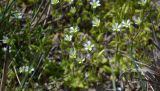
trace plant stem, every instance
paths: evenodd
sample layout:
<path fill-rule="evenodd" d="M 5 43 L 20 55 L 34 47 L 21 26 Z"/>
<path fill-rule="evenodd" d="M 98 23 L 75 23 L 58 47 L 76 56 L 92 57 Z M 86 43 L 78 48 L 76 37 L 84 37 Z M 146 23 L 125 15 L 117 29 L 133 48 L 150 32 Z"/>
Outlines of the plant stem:
<path fill-rule="evenodd" d="M 9 46 L 7 46 L 7 51 L 5 51 L 5 58 L 3 66 L 2 77 L 0 89 L 1 91 L 5 91 L 5 87 L 8 76 L 7 77 L 9 63 Z"/>

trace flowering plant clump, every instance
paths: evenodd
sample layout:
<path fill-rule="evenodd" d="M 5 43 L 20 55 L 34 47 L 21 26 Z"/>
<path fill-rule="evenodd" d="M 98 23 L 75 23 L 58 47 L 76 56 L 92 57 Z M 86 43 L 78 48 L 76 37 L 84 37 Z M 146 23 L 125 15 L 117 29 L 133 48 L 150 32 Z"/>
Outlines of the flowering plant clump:
<path fill-rule="evenodd" d="M 30 68 L 29 66 L 23 66 L 19 68 L 19 72 L 22 73 L 29 72 L 30 73 L 34 71 L 34 68 Z"/>
<path fill-rule="evenodd" d="M 159 81 L 160 76 L 157 73 L 159 69 L 157 62 L 159 60 L 160 46 L 160 26 L 159 28 L 160 9 L 158 0 L 9 0 L 1 0 L 0 4 L 0 66 L 1 78 L 0 91 L 25 91 L 23 90 L 32 91 L 105 91 L 109 90 L 118 91 L 124 90 L 125 91 L 131 91 L 136 90 L 145 91 L 150 89 L 157 91 L 160 87 Z"/>

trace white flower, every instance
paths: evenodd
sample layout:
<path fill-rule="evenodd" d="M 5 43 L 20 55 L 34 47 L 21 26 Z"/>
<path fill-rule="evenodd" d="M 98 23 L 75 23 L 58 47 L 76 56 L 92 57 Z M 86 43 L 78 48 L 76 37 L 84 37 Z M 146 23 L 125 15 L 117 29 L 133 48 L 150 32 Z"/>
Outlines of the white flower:
<path fill-rule="evenodd" d="M 132 18 L 136 25 L 137 23 L 137 25 L 141 24 L 142 21 L 141 21 L 140 17 L 133 16 Z"/>
<path fill-rule="evenodd" d="M 51 4 L 55 4 L 59 3 L 59 0 L 51 0 Z"/>
<path fill-rule="evenodd" d="M 7 47 L 3 47 L 2 49 L 5 53 L 7 51 Z M 11 47 L 9 45 L 8 51 L 9 49 L 9 53 L 11 53 Z"/>
<path fill-rule="evenodd" d="M 92 26 L 94 27 L 98 27 L 100 24 L 100 19 L 96 18 L 94 18 L 92 22 Z"/>
<path fill-rule="evenodd" d="M 85 57 L 84 59 L 83 55 L 79 55 L 81 56 L 76 59 L 80 65 L 82 63 L 85 61 Z"/>
<path fill-rule="evenodd" d="M 85 42 L 83 46 L 85 47 L 85 50 L 87 50 L 91 51 L 94 46 L 95 45 L 90 42 L 92 41 L 87 41 L 86 44 Z"/>
<path fill-rule="evenodd" d="M 88 78 L 89 77 L 89 73 L 87 72 L 85 72 L 85 78 Z"/>
<path fill-rule="evenodd" d="M 75 48 L 71 48 L 69 54 L 70 52 L 69 57 L 72 58 L 76 58 L 76 49 Z"/>
<path fill-rule="evenodd" d="M 142 1 L 138 1 L 138 5 L 139 4 L 143 6 L 145 6 L 147 2 L 147 0 L 140 0 Z"/>
<path fill-rule="evenodd" d="M 75 27 L 70 27 L 70 33 L 75 33 L 79 31 L 79 27 L 77 26 L 73 26 Z"/>
<path fill-rule="evenodd" d="M 130 27 L 131 23 L 129 19 L 126 21 L 122 21 L 122 26 L 127 28 Z"/>
<path fill-rule="evenodd" d="M 65 35 L 64 40 L 68 41 L 72 41 L 72 35 Z"/>
<path fill-rule="evenodd" d="M 7 47 L 3 47 L 3 51 L 6 52 L 7 51 Z"/>
<path fill-rule="evenodd" d="M 101 5 L 99 0 L 93 0 L 89 3 L 91 4 L 93 8 L 96 8 Z"/>
<path fill-rule="evenodd" d="M 3 40 L 1 41 L 5 44 L 8 43 L 8 37 L 4 36 L 3 35 Z"/>
<path fill-rule="evenodd" d="M 112 25 L 112 30 L 115 31 L 120 31 L 122 26 L 120 24 L 116 23 Z"/>
<path fill-rule="evenodd" d="M 18 12 L 17 12 L 14 14 L 15 18 L 20 19 L 22 19 L 22 13 Z"/>
<path fill-rule="evenodd" d="M 121 87 L 117 87 L 117 91 L 122 91 L 122 88 Z"/>
<path fill-rule="evenodd" d="M 19 68 L 19 72 L 22 73 L 23 72 L 27 72 L 32 73 L 30 72 L 34 71 L 34 68 L 30 68 L 29 66 L 23 66 Z"/>

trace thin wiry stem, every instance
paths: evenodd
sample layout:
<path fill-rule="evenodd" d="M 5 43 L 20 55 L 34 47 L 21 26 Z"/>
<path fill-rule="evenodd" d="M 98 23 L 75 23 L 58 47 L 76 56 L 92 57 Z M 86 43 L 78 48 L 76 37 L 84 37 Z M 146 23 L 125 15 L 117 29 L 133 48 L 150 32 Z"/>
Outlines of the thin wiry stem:
<path fill-rule="evenodd" d="M 36 24 L 31 24 L 31 30 L 35 28 L 35 27 L 39 22 L 42 17 L 47 9 L 47 7 L 48 7 L 50 3 L 48 1 L 42 12 L 40 16 L 35 23 Z M 32 27 L 32 25 L 33 25 L 33 26 Z"/>
<path fill-rule="evenodd" d="M 22 85 L 18 76 L 15 66 L 13 67 L 14 69 L 14 71 L 17 79 L 20 86 L 22 86 Z"/>
<path fill-rule="evenodd" d="M 46 25 L 47 19 L 48 15 L 49 16 L 51 8 L 51 6 L 49 5 L 47 13 L 45 20 L 43 24 L 43 26 Z"/>
<path fill-rule="evenodd" d="M 153 22 L 152 22 L 152 18 L 150 17 L 150 21 L 152 23 L 152 29 L 151 30 L 152 31 L 153 38 L 154 39 L 153 42 L 155 46 L 159 49 L 160 49 L 160 44 L 158 40 L 155 32 L 155 28 Z M 154 42 L 155 41 L 155 42 Z"/>
<path fill-rule="evenodd" d="M 31 26 L 32 24 L 40 11 L 40 10 L 42 6 L 45 1 L 46 0 L 42 0 L 41 4 L 40 4 L 38 9 L 36 13 L 33 17 L 30 23 Z"/>
<path fill-rule="evenodd" d="M 0 90 L 3 91 L 5 91 L 5 84 L 6 86 L 8 75 L 7 77 L 9 63 L 9 46 L 7 46 L 7 51 L 5 51 L 5 58 L 3 66 L 2 77 Z"/>

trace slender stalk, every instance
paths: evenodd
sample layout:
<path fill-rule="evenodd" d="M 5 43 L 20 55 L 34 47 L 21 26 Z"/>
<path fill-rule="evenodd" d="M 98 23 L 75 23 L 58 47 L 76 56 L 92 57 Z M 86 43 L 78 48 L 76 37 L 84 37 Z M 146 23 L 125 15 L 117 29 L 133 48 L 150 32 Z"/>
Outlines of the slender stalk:
<path fill-rule="evenodd" d="M 17 71 L 14 65 L 13 69 L 14 67 L 15 74 L 17 79 L 20 86 L 22 86 L 22 85 L 18 76 Z"/>
<path fill-rule="evenodd" d="M 0 89 L 1 91 L 5 91 L 5 84 L 6 86 L 8 75 L 7 77 L 9 63 L 9 46 L 7 46 L 7 51 L 5 51 L 5 58 L 3 66 L 2 77 Z"/>

